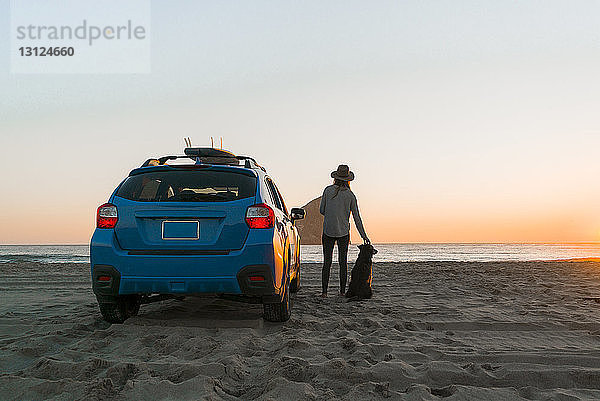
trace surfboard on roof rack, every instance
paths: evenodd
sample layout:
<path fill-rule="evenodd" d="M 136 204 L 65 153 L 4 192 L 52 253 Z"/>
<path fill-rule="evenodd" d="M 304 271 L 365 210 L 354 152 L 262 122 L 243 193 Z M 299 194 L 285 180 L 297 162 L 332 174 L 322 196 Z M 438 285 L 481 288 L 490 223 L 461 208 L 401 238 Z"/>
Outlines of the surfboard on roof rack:
<path fill-rule="evenodd" d="M 170 160 L 183 159 L 190 159 L 200 164 L 230 165 L 235 166 L 239 166 L 242 160 L 244 163 L 243 167 L 248 168 L 259 168 L 266 172 L 265 168 L 258 164 L 252 157 L 244 156 L 237 156 L 233 153 L 222 149 L 207 148 L 188 147 L 184 149 L 185 156 L 166 156 L 158 158 L 152 158 L 145 161 L 141 167 L 164 165 Z"/>
<path fill-rule="evenodd" d="M 212 148 L 201 148 L 189 147 L 184 149 L 185 155 L 191 158 L 195 158 L 197 163 L 208 164 L 216 164 L 235 165 L 239 165 L 239 160 L 236 155 L 231 152 L 225 150 Z"/>

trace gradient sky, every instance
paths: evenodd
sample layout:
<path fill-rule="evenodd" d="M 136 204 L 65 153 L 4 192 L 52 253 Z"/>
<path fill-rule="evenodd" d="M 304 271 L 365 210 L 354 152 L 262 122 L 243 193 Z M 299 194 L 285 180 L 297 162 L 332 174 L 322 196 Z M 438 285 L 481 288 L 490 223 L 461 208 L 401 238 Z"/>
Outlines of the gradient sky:
<path fill-rule="evenodd" d="M 196 146 L 210 144 L 210 136 L 223 137 L 226 149 L 256 157 L 274 176 L 289 206 L 299 206 L 320 195 L 338 163 L 348 163 L 357 176 L 353 185 L 368 233 L 374 242 L 551 242 L 600 240 L 600 49 L 599 1 L 184 1 L 152 1 L 152 74 L 130 75 L 10 75 L 9 0 L 0 0 L 0 145 L 4 170 L 0 204 L 0 243 L 87 243 L 94 228 L 95 211 L 129 171 L 149 157 L 182 152 L 184 136 L 190 136 Z"/>

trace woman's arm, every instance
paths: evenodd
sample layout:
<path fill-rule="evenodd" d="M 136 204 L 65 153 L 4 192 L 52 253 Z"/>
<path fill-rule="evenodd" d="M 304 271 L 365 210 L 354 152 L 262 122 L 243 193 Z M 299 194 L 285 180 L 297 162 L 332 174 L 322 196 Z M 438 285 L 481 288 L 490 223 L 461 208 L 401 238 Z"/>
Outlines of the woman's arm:
<path fill-rule="evenodd" d="M 324 190 L 323 194 L 320 201 L 320 213 L 323 215 L 325 215 L 326 199 L 325 193 L 326 191 Z"/>
<path fill-rule="evenodd" d="M 362 220 L 359 211 L 356 197 L 352 193 L 351 206 L 351 210 L 356 227 L 359 233 L 364 241 L 367 242 L 369 241 L 368 237 L 363 226 Z"/>

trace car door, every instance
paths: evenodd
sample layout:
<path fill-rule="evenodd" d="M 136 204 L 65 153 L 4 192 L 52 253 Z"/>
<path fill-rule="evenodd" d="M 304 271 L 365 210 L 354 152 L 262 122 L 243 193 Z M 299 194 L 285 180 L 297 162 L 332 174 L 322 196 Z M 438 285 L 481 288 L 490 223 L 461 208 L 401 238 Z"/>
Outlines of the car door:
<path fill-rule="evenodd" d="M 273 202 L 275 218 L 275 229 L 274 248 L 276 265 L 281 263 L 281 268 L 282 274 L 287 274 L 288 272 L 283 271 L 288 259 L 289 242 L 291 221 L 285 208 L 285 205 L 273 181 L 268 176 L 266 179 L 266 184 Z M 280 272 L 276 272 L 277 276 Z"/>
<path fill-rule="evenodd" d="M 273 185 L 282 205 L 286 218 L 286 230 L 288 241 L 290 256 L 290 268 L 294 268 L 298 265 L 297 257 L 300 252 L 297 252 L 298 238 L 297 229 L 294 225 L 289 216 L 288 210 L 285 204 L 283 197 L 274 182 Z"/>

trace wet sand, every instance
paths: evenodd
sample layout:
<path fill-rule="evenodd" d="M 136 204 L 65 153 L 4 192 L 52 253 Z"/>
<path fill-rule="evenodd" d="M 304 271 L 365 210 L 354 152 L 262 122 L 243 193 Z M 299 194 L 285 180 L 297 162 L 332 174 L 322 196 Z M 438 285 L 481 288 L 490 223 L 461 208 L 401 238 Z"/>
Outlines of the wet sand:
<path fill-rule="evenodd" d="M 374 265 L 374 297 L 371 301 L 347 303 L 337 296 L 320 299 L 320 265 L 303 265 L 302 289 L 293 298 L 293 317 L 285 324 L 263 323 L 261 305 L 242 304 L 210 296 L 173 300 L 141 306 L 140 315 L 122 324 L 108 324 L 101 319 L 91 288 L 87 264 L 0 264 L 0 400 L 55 399 L 94 399 L 137 400 L 141 399 L 266 400 L 396 400 L 561 400 L 600 399 L 600 263 L 596 261 L 575 262 L 413 263 L 383 263 Z M 337 268 L 334 263 L 329 293 L 337 293 Z"/>

